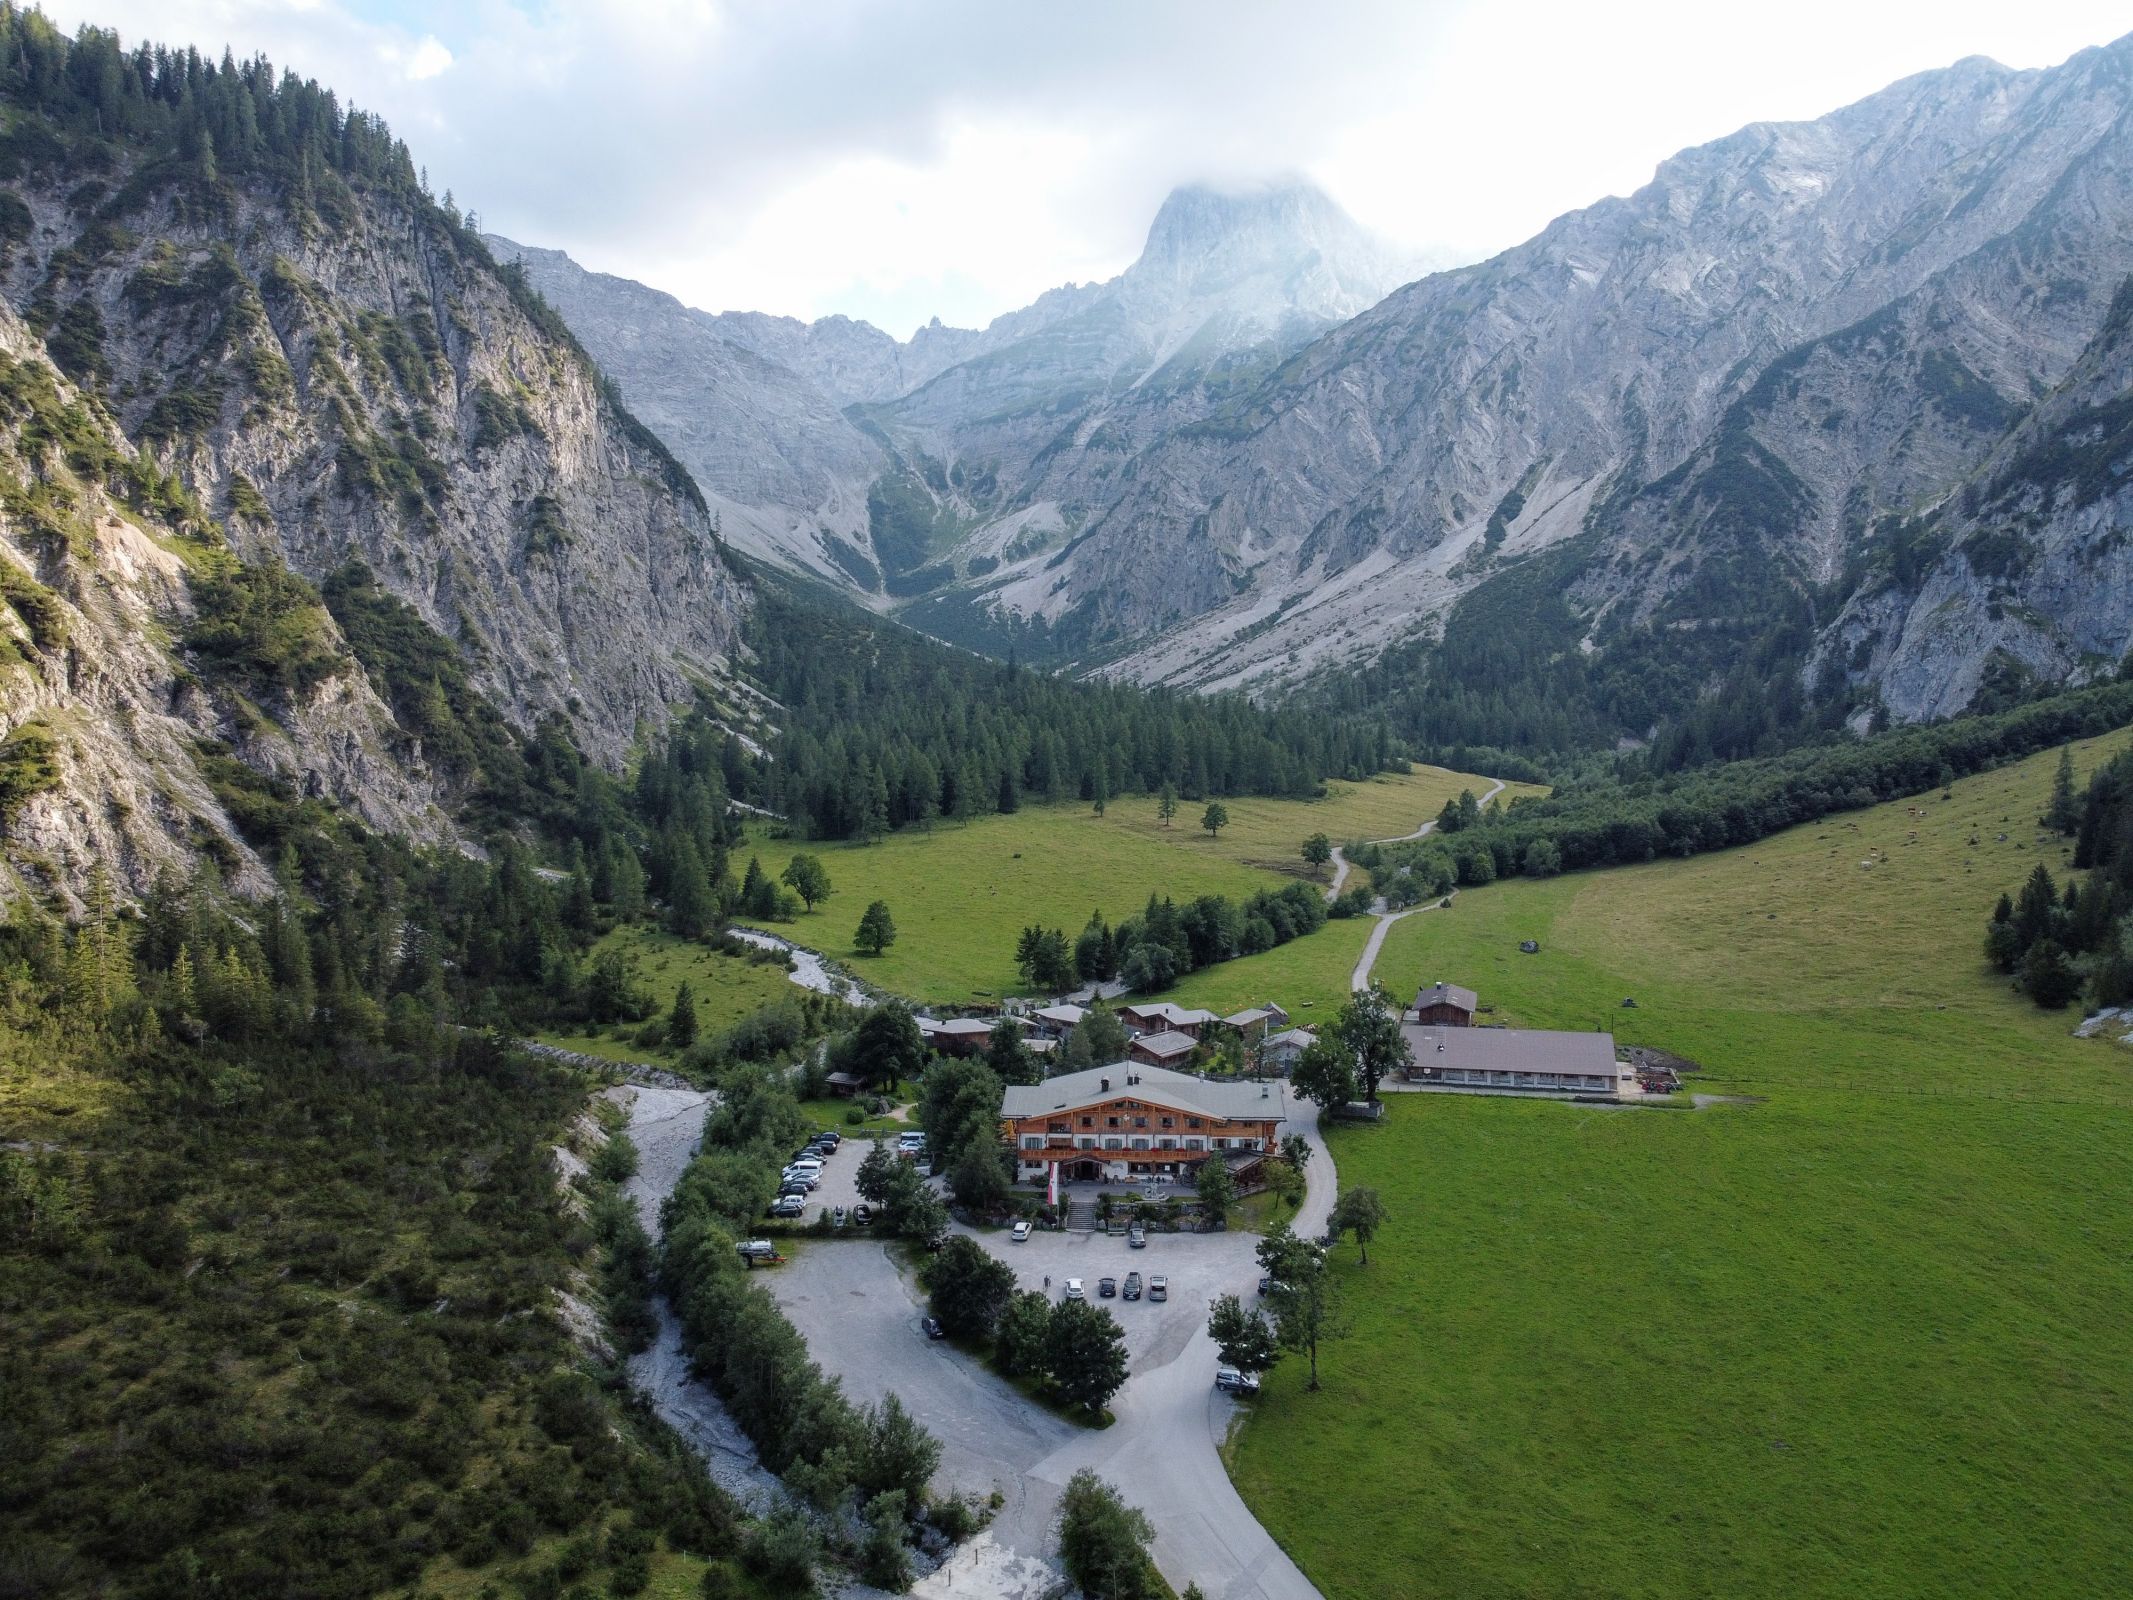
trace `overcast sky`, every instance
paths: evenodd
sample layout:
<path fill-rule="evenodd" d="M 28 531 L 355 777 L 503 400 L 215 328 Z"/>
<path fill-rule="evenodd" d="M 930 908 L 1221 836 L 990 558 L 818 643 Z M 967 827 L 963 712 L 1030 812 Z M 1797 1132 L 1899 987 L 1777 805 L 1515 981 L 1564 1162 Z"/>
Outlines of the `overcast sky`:
<path fill-rule="evenodd" d="M 1814 117 L 1906 75 L 1978 53 L 2021 67 L 2045 66 L 2133 27 L 2125 0 L 1803 0 L 1747 7 L 1692 0 L 1320 0 L 1279 6 L 1255 0 L 1029 0 L 44 0 L 63 27 L 86 20 L 168 42 L 264 53 L 388 118 L 432 177 L 493 230 L 653 284 L 703 308 L 862 316 L 904 336 L 930 316 L 974 326 L 1058 283 L 1110 277 L 1132 260 L 1161 197 L 1179 181 L 1307 174 L 1364 222 L 1416 251 L 1475 260 L 1527 237 L 1560 212 L 1638 187 L 1665 156 L 1753 121 Z"/>

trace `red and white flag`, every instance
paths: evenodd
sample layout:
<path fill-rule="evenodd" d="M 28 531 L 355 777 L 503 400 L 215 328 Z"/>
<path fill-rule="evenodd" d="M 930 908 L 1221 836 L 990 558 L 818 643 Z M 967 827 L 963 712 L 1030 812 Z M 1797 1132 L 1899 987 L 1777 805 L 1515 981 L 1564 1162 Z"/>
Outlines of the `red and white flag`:
<path fill-rule="evenodd" d="M 1048 1198 L 1048 1205 L 1055 1209 L 1059 1202 L 1059 1166 L 1057 1162 L 1049 1163 Z"/>

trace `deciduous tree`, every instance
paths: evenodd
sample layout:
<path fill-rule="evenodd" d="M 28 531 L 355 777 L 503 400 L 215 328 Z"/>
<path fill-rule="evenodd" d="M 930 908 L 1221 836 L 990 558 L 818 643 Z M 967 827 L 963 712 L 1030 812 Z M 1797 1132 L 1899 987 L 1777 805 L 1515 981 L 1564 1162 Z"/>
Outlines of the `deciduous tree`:
<path fill-rule="evenodd" d="M 951 1237 L 929 1264 L 925 1274 L 932 1310 L 947 1332 L 960 1337 L 989 1339 L 994 1337 L 1015 1293 L 1015 1272 L 966 1235 Z"/>
<path fill-rule="evenodd" d="M 1046 1364 L 1054 1385 L 1063 1399 L 1098 1413 L 1126 1380 L 1128 1365 L 1123 1333 L 1111 1313 L 1084 1300 L 1070 1300 L 1060 1303 L 1052 1312 L 1046 1340 Z"/>
<path fill-rule="evenodd" d="M 1045 1371 L 1052 1306 L 1049 1298 L 1038 1290 L 1015 1292 L 1002 1313 L 995 1342 L 995 1363 L 1003 1374 L 1010 1377 L 1035 1376 Z"/>
<path fill-rule="evenodd" d="M 1217 1345 L 1220 1362 L 1244 1372 L 1259 1373 L 1272 1369 L 1281 1353 L 1275 1328 L 1264 1313 L 1255 1308 L 1247 1308 L 1236 1294 L 1224 1294 L 1211 1302 L 1208 1330 Z"/>
<path fill-rule="evenodd" d="M 1229 1212 L 1236 1202 L 1235 1179 L 1222 1155 L 1217 1152 L 1201 1162 L 1195 1180 L 1195 1193 L 1204 1214 L 1219 1226 L 1226 1226 Z"/>
<path fill-rule="evenodd" d="M 903 1002 L 891 1000 L 869 1010 L 835 1054 L 841 1068 L 860 1078 L 867 1087 L 884 1093 L 904 1079 L 918 1079 L 925 1068 L 927 1052 L 914 1015 Z"/>
<path fill-rule="evenodd" d="M 799 895 L 810 912 L 833 892 L 830 877 L 819 858 L 809 854 L 796 854 L 789 862 L 780 880 Z"/>
<path fill-rule="evenodd" d="M 897 933 L 890 911 L 885 901 L 877 899 L 868 905 L 855 933 L 854 942 L 856 949 L 865 954 L 880 955 L 896 940 Z"/>
<path fill-rule="evenodd" d="M 1319 1390 L 1319 1353 L 1322 1345 L 1346 1333 L 1346 1321 L 1323 1249 L 1295 1235 L 1286 1223 L 1276 1223 L 1262 1240 L 1256 1252 L 1263 1271 L 1273 1280 L 1267 1296 L 1281 1347 L 1307 1356 L 1310 1368 L 1309 1390 Z"/>
<path fill-rule="evenodd" d="M 1360 1247 L 1362 1264 L 1367 1265 L 1369 1244 L 1389 1217 L 1389 1212 L 1374 1188 L 1363 1186 L 1344 1190 L 1335 1203 L 1329 1220 L 1330 1226 L 1336 1233 L 1353 1233 Z"/>
<path fill-rule="evenodd" d="M 1144 1513 L 1126 1504 L 1119 1494 L 1088 1468 L 1075 1472 L 1062 1495 L 1057 1532 L 1060 1556 L 1067 1575 L 1089 1600 L 1152 1600 L 1162 1592 L 1148 1552 L 1154 1529 Z"/>

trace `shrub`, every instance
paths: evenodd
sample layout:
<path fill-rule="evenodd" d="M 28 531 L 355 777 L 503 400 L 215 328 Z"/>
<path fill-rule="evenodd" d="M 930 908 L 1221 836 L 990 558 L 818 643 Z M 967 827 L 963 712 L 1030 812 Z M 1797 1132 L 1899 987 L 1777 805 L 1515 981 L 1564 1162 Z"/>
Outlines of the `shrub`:
<path fill-rule="evenodd" d="M 1073 1474 L 1062 1497 L 1057 1530 L 1061 1560 L 1068 1575 L 1089 1600 L 1150 1600 L 1164 1592 L 1147 1551 L 1153 1540 L 1153 1527 L 1143 1512 L 1127 1505 L 1114 1489 L 1087 1468 Z"/>

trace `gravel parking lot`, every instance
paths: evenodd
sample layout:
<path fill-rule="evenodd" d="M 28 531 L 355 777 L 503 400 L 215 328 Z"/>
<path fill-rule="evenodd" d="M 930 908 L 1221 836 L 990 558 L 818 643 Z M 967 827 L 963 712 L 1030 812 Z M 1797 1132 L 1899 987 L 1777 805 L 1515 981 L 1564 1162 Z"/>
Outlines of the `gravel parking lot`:
<path fill-rule="evenodd" d="M 1255 1296 L 1254 1234 L 1151 1234 L 1145 1249 L 1131 1249 L 1123 1236 L 1040 1232 L 1018 1245 L 1002 1230 L 973 1234 L 1015 1270 L 1020 1285 L 1061 1297 L 1067 1277 L 1081 1277 L 1087 1297 L 1113 1314 L 1126 1334 L 1131 1376 L 1111 1405 L 1117 1422 L 1105 1431 L 1077 1427 L 1032 1404 L 975 1360 L 923 1337 L 921 1297 L 881 1244 L 865 1238 L 809 1241 L 794 1261 L 764 1279 L 826 1370 L 839 1374 L 853 1398 L 871 1402 L 892 1391 L 944 1442 L 939 1482 L 949 1490 L 1001 1491 L 1007 1502 L 993 1526 L 914 1591 L 937 1600 L 1033 1600 L 1056 1583 L 1049 1526 L 1061 1488 L 1077 1469 L 1093 1467 L 1150 1516 L 1157 1530 L 1155 1558 L 1179 1589 L 1189 1580 L 1228 1600 L 1315 1600 L 1316 1592 L 1243 1506 L 1221 1464 L 1217 1448 L 1240 1403 L 1213 1388 L 1216 1352 L 1204 1329 L 1208 1301 L 1223 1292 Z M 1169 1278 L 1167 1302 L 1098 1299 L 1098 1279 L 1137 1271 Z M 1321 1230 L 1332 1200 L 1334 1171 L 1320 1143 L 1298 1226 Z M 832 1184 L 850 1184 L 865 1146 L 848 1140 L 812 1201 L 834 1204 Z M 1318 1142 L 1306 1107 L 1289 1125 Z"/>

